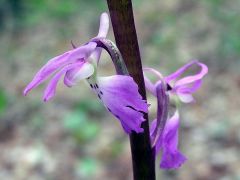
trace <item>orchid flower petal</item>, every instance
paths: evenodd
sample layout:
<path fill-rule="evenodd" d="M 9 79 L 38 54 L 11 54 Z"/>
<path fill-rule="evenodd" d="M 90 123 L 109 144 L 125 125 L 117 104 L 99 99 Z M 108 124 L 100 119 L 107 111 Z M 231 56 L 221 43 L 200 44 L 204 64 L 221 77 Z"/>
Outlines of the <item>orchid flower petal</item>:
<path fill-rule="evenodd" d="M 192 95 L 190 94 L 185 93 L 181 93 L 177 92 L 177 95 L 182 102 L 185 103 L 190 103 L 195 101 Z"/>
<path fill-rule="evenodd" d="M 97 37 L 106 37 L 109 29 L 109 17 L 107 13 L 105 12 L 101 14 L 100 21 L 99 31 Z"/>
<path fill-rule="evenodd" d="M 142 69 L 145 71 L 148 71 L 156 75 L 159 79 L 163 79 L 163 75 L 159 72 L 156 70 L 152 68 L 147 67 Z"/>
<path fill-rule="evenodd" d="M 77 61 L 86 60 L 95 50 L 97 46 L 98 45 L 94 42 L 91 42 L 91 41 L 86 44 L 82 46 L 80 46 L 77 48 L 73 49 L 69 55 L 69 60 L 68 58 L 67 64 L 76 62 Z"/>
<path fill-rule="evenodd" d="M 174 115 L 167 121 L 163 134 L 162 147 L 163 151 L 160 167 L 165 169 L 176 168 L 180 167 L 186 160 L 186 158 L 183 154 L 179 152 L 178 147 L 178 138 L 179 118 L 179 114 L 177 110 Z"/>
<path fill-rule="evenodd" d="M 142 98 L 138 91 L 138 86 L 134 81 L 132 77 L 128 76 L 120 75 L 112 75 L 114 76 L 102 77 L 98 78 L 97 84 L 90 84 L 94 91 L 102 101 L 105 106 L 121 123 L 126 133 L 130 133 L 133 131 L 139 133 L 144 131 L 141 127 L 141 123 L 146 120 L 143 117 L 143 113 L 146 113 L 148 111 L 148 107 L 146 101 L 142 99 Z"/>
<path fill-rule="evenodd" d="M 107 36 L 109 28 L 109 17 L 107 13 L 105 12 L 101 14 L 100 20 L 99 31 L 97 37 L 98 38 L 103 37 L 101 38 L 105 38 Z M 103 48 L 99 48 L 97 47 L 95 51 L 92 53 L 91 58 L 95 60 L 98 63 L 99 60 L 101 55 L 102 49 Z"/>
<path fill-rule="evenodd" d="M 33 79 L 27 86 L 24 90 L 23 94 L 26 96 L 30 90 L 31 90 L 36 87 L 44 81 L 55 71 L 62 66 L 64 66 L 65 65 L 68 58 L 70 52 L 69 51 L 52 59 L 48 61 L 48 63 L 43 66 L 37 73 Z"/>
<path fill-rule="evenodd" d="M 64 79 L 64 84 L 69 87 L 71 87 L 81 80 L 84 79 L 88 78 L 89 77 L 94 73 L 94 69 L 93 65 L 89 64 L 91 63 L 85 62 L 82 66 L 78 67 L 74 67 L 74 68 L 67 71 L 65 76 Z"/>
<path fill-rule="evenodd" d="M 55 94 L 57 84 L 61 77 L 65 74 L 66 74 L 67 71 L 77 67 L 80 68 L 85 63 L 83 62 L 78 62 L 76 63 L 67 65 L 58 72 L 55 75 L 51 80 L 45 90 L 44 93 L 43 99 L 45 102 L 50 100 Z"/>
<path fill-rule="evenodd" d="M 203 78 L 208 72 L 208 69 L 206 65 L 202 63 L 196 62 L 197 65 L 201 67 L 201 69 L 199 73 L 195 75 L 185 77 L 179 80 L 175 83 L 176 89 L 179 85 L 180 86 L 192 83 Z"/>
<path fill-rule="evenodd" d="M 171 94 L 172 93 L 176 93 L 181 101 L 186 103 L 193 102 L 194 100 L 191 94 L 198 90 L 200 87 L 202 83 L 202 79 L 208 72 L 208 67 L 204 64 L 197 61 L 193 61 L 185 65 L 174 73 L 164 78 L 167 83 L 169 83 L 174 80 L 175 82 L 172 86 Z M 175 80 L 178 78 L 188 69 L 195 64 L 199 66 L 201 68 L 200 72 L 199 72 L 195 75 L 188 76 L 178 80 Z"/>
<path fill-rule="evenodd" d="M 160 80 L 158 81 L 154 84 L 150 81 L 148 77 L 144 74 L 144 78 L 146 89 L 155 96 L 157 95 L 156 92 L 156 85 L 162 82 L 160 81 L 164 79 L 164 78 L 161 73 L 152 68 L 150 68 L 146 67 L 148 68 L 143 68 L 144 73 L 145 72 L 147 71 L 152 73 L 157 76 L 157 78 Z"/>
<path fill-rule="evenodd" d="M 182 93 L 187 93 L 191 94 L 197 91 L 200 87 L 202 83 L 202 80 L 196 80 L 195 82 L 190 85 L 192 86 L 188 85 L 182 85 L 182 86 L 177 88 L 177 92 Z"/>
<path fill-rule="evenodd" d="M 87 44 L 78 48 L 71 50 L 48 61 L 37 73 L 33 79 L 27 86 L 24 90 L 23 94 L 26 95 L 27 95 L 28 92 L 39 85 L 44 81 L 53 73 L 57 70 L 65 66 L 70 63 L 71 63 L 84 59 L 88 58 L 89 55 L 93 52 L 96 47 L 97 44 L 93 42 L 91 42 Z"/>
<path fill-rule="evenodd" d="M 198 61 L 196 60 L 194 60 L 190 62 L 185 65 L 179 69 L 175 72 L 169 75 L 164 78 L 167 83 L 169 83 L 171 81 L 175 80 L 179 77 L 190 67 L 194 64 L 198 63 Z"/>
<path fill-rule="evenodd" d="M 155 87 L 153 83 L 151 82 L 147 76 L 144 76 L 144 80 L 146 89 L 147 89 L 151 94 L 156 95 Z"/>
<path fill-rule="evenodd" d="M 165 169 L 176 169 L 180 167 L 187 159 L 181 152 L 177 150 L 173 151 L 167 147 L 163 149 L 162 159 L 160 164 L 160 168 Z"/>

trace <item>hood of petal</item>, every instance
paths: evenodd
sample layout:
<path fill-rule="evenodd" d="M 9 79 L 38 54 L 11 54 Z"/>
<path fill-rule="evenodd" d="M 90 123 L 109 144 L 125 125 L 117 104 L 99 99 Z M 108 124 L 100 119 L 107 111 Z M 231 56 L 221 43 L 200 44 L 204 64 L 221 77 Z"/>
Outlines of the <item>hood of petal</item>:
<path fill-rule="evenodd" d="M 64 84 L 69 87 L 71 87 L 80 81 L 80 80 L 85 79 L 93 75 L 94 73 L 94 66 L 91 64 L 87 62 L 86 62 L 80 67 L 74 67 L 74 68 L 67 71 L 64 78 Z"/>

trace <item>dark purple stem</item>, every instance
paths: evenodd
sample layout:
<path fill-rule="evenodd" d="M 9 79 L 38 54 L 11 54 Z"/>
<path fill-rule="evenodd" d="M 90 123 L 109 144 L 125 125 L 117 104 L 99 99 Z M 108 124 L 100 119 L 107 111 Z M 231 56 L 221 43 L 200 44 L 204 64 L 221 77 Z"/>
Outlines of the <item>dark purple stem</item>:
<path fill-rule="evenodd" d="M 131 0 L 107 0 L 108 6 L 110 13 L 113 28 L 115 37 L 116 43 L 121 53 L 129 73 L 132 76 L 139 87 L 139 92 L 145 100 L 146 98 L 146 94 L 142 68 L 141 60 L 138 43 L 133 14 Z M 151 147 L 149 132 L 148 116 L 146 113 L 144 116 L 146 121 L 141 124 L 144 130 L 144 133 L 138 134 L 133 132 L 130 136 L 131 147 L 133 168 L 133 172 L 134 180 L 155 180 L 155 162 L 154 151 Z"/>

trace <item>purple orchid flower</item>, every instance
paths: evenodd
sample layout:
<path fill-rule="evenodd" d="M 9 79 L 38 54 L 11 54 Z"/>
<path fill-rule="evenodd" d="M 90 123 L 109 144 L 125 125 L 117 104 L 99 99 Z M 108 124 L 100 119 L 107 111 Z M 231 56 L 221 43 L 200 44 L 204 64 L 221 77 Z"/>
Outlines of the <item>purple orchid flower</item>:
<path fill-rule="evenodd" d="M 56 88 L 62 76 L 64 76 L 64 83 L 67 87 L 71 87 L 81 80 L 86 79 L 94 93 L 95 93 L 105 106 L 121 123 L 126 133 L 130 133 L 134 131 L 138 133 L 143 132 L 140 124 L 144 121 L 143 114 L 148 111 L 146 101 L 142 99 L 141 95 L 138 92 L 138 87 L 133 78 L 127 75 L 114 75 L 106 77 L 97 77 L 97 68 L 102 49 L 96 42 L 96 38 L 105 38 L 107 35 L 109 27 L 109 18 L 107 13 L 102 13 L 100 20 L 100 26 L 98 35 L 87 43 L 79 47 L 77 47 L 49 60 L 37 73 L 31 82 L 28 84 L 23 93 L 25 95 L 34 88 L 41 84 L 48 78 L 53 75 L 44 92 L 43 99 L 46 102 L 55 96 Z"/>
<path fill-rule="evenodd" d="M 197 61 L 192 61 L 185 65 L 175 72 L 168 76 L 164 77 L 161 74 L 161 73 L 151 68 L 145 68 L 144 71 L 149 71 L 156 75 L 160 79 L 154 84 L 148 79 L 146 75 L 144 77 L 146 87 L 153 95 L 157 97 L 158 103 L 158 113 L 157 117 L 151 124 L 150 130 L 152 145 L 155 149 L 157 155 L 162 149 L 162 158 L 160 164 L 160 168 L 166 169 L 179 168 L 187 159 L 178 149 L 178 131 L 180 122 L 178 108 L 178 104 L 176 101 L 176 110 L 173 116 L 168 119 L 168 107 L 169 101 L 168 96 L 177 96 L 180 101 L 186 103 L 193 102 L 192 93 L 196 92 L 200 87 L 202 82 L 202 78 L 207 74 L 208 70 L 206 65 Z M 181 79 L 177 80 L 186 70 L 193 66 L 193 65 L 197 65 L 202 69 L 195 75 L 188 76 Z"/>

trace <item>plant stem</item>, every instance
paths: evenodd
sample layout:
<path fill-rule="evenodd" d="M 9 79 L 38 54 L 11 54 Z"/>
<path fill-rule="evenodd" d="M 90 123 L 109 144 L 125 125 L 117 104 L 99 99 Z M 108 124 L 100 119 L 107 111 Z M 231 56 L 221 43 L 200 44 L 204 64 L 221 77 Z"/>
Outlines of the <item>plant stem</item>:
<path fill-rule="evenodd" d="M 115 37 L 116 43 L 121 53 L 127 67 L 129 74 L 133 77 L 139 88 L 139 92 L 145 100 L 146 98 L 146 94 L 142 68 L 141 60 L 136 32 L 135 27 L 131 0 L 107 0 L 108 6 L 110 13 L 113 28 Z M 133 172 L 134 180 L 155 180 L 155 162 L 154 151 L 151 147 L 149 132 L 148 116 L 146 113 L 144 116 L 146 121 L 141 124 L 144 130 L 144 133 L 138 134 L 134 132 L 130 134 L 130 141 L 131 147 L 133 168 Z"/>

